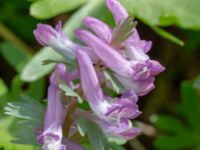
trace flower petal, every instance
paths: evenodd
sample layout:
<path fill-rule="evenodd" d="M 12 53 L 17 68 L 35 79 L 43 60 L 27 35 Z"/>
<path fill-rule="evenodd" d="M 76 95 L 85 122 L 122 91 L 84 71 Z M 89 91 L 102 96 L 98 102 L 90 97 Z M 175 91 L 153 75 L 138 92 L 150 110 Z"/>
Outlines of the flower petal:
<path fill-rule="evenodd" d="M 132 89 L 138 96 L 142 96 L 147 94 L 148 93 L 152 90 L 153 90 L 155 86 L 154 83 L 155 78 L 153 77 L 149 78 L 145 80 L 134 80 L 130 78 L 126 78 L 118 75 L 115 75 L 117 78 L 124 86 L 127 90 Z"/>
<path fill-rule="evenodd" d="M 121 98 L 126 98 L 134 102 L 137 102 L 138 101 L 138 97 L 133 90 L 128 90 L 123 93 L 122 94 Z"/>
<path fill-rule="evenodd" d="M 127 48 L 125 51 L 127 57 L 131 60 L 142 62 L 144 62 L 148 60 L 149 58 L 150 57 L 146 54 L 145 54 L 143 50 L 140 46 L 131 44 L 126 44 L 126 48 Z"/>
<path fill-rule="evenodd" d="M 77 50 L 76 55 L 77 53 L 77 59 L 79 64 L 80 70 L 80 76 L 82 88 L 86 97 L 90 104 L 95 105 L 99 104 L 99 102 L 103 101 L 103 93 L 100 87 L 99 81 L 96 74 L 95 70 L 91 61 L 89 57 L 85 52 L 81 50 Z"/>
<path fill-rule="evenodd" d="M 83 21 L 84 24 L 91 30 L 100 38 L 103 40 L 105 41 L 103 42 L 109 43 L 110 43 L 110 42 L 112 38 L 112 34 L 111 30 L 109 26 L 103 22 L 93 17 L 86 17 Z"/>
<path fill-rule="evenodd" d="M 164 71 L 165 69 L 158 61 L 150 60 L 146 63 L 148 63 L 151 75 L 151 76 L 155 76 Z"/>
<path fill-rule="evenodd" d="M 149 41 L 141 40 L 141 44 L 144 52 L 147 53 L 148 53 L 152 46 L 152 41 Z"/>
<path fill-rule="evenodd" d="M 116 0 L 106 0 L 106 4 L 109 9 L 113 15 L 115 20 L 116 24 L 119 25 L 123 22 L 124 22 L 127 17 L 128 17 L 128 13 L 125 8 L 124 8 L 122 4 L 121 4 Z"/>
<path fill-rule="evenodd" d="M 47 109 L 45 114 L 44 129 L 48 129 L 52 124 L 56 122 L 60 124 L 62 124 L 64 117 L 65 113 L 63 112 L 65 112 L 62 104 L 60 98 L 60 94 L 61 94 L 57 86 L 53 85 L 50 85 L 48 89 L 48 96 Z"/>
<path fill-rule="evenodd" d="M 58 149 L 60 147 L 62 139 L 62 129 L 59 123 L 57 122 L 55 122 L 49 126 L 44 132 L 37 137 L 37 141 L 38 140 L 41 145 L 42 143 L 42 150 L 49 150 L 50 148 L 51 147 L 55 149 Z"/>
<path fill-rule="evenodd" d="M 59 64 L 57 64 L 55 68 L 55 71 L 51 74 L 50 81 L 51 84 L 58 86 L 58 79 L 62 80 L 64 82 L 70 87 L 74 89 L 78 86 L 76 86 L 74 85 L 73 80 L 77 79 L 80 75 L 78 70 L 75 70 L 71 72 L 65 67 L 67 66 L 61 63 Z"/>
<path fill-rule="evenodd" d="M 109 116 L 113 118 L 119 119 L 122 118 L 133 119 L 139 116 L 141 113 L 138 109 L 138 107 L 136 103 L 134 101 L 130 101 L 129 99 L 124 98 L 120 98 L 116 100 L 115 100 L 111 106 L 110 108 L 109 106 L 107 113 L 105 115 L 109 117 Z"/>
<path fill-rule="evenodd" d="M 122 138 L 128 140 L 130 140 L 136 137 L 141 131 L 139 128 L 136 128 L 132 127 L 132 124 L 130 120 L 126 119 L 122 119 L 116 124 L 114 124 L 106 122 L 101 120 L 102 121 L 98 121 L 96 122 L 100 125 L 102 129 L 109 138 L 109 136 L 114 137 L 112 136 Z"/>

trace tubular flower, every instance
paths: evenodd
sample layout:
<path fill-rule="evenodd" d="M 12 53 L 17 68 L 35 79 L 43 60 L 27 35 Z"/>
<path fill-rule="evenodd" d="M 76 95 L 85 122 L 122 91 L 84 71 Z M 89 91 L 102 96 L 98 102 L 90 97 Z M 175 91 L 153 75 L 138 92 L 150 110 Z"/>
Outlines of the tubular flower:
<path fill-rule="evenodd" d="M 77 47 L 81 47 L 82 50 L 86 51 L 91 58 L 91 59 L 95 61 L 96 60 L 96 56 L 90 48 L 79 45 L 71 41 L 63 32 L 61 26 L 62 28 L 62 24 L 60 20 L 54 28 L 49 25 L 43 24 L 38 24 L 36 29 L 33 32 L 36 39 L 42 46 L 48 46 L 52 48 L 65 57 L 71 59 L 75 59 L 75 51 Z"/>
<path fill-rule="evenodd" d="M 77 50 L 77 59 L 79 64 L 80 70 L 80 76 L 82 88 L 85 96 L 91 108 L 97 117 L 99 119 L 96 119 L 96 120 L 105 132 L 105 133 L 110 135 L 115 136 L 121 137 L 126 139 L 130 139 L 134 137 L 139 133 L 140 129 L 134 128 L 133 128 L 131 123 L 129 119 L 133 119 L 140 115 L 141 113 L 138 109 L 138 107 L 136 103 L 137 101 L 137 96 L 133 93 L 128 95 L 124 94 L 122 97 L 118 98 L 112 98 L 104 95 L 104 94 L 100 86 L 95 70 L 91 61 L 88 55 L 84 52 L 80 50 Z"/>
<path fill-rule="evenodd" d="M 80 150 L 84 150 L 82 147 L 66 139 L 63 135 L 62 127 L 64 119 L 66 116 L 66 109 L 65 105 L 63 105 L 60 98 L 61 96 L 61 92 L 59 89 L 57 82 L 57 78 L 61 78 L 61 80 L 68 81 L 66 77 L 68 77 L 68 73 L 66 71 L 65 65 L 61 64 L 58 64 L 55 70 L 50 79 L 50 85 L 48 89 L 48 98 L 47 107 L 44 120 L 44 131 L 38 136 L 38 140 L 39 142 L 42 146 L 42 150 L 73 150 L 75 149 Z"/>
<path fill-rule="evenodd" d="M 92 17 L 86 17 L 83 22 L 89 29 L 93 31 L 96 35 L 86 30 L 81 29 L 77 29 L 75 32 L 76 37 L 82 41 L 94 51 L 98 58 L 102 60 L 106 66 L 110 68 L 112 71 L 116 73 L 116 77 L 122 81 L 126 81 L 121 83 L 128 89 L 131 88 L 139 95 L 145 95 L 154 88 L 154 77 L 164 70 L 165 68 L 158 62 L 150 59 L 146 53 L 150 50 L 152 43 L 140 39 L 139 35 L 135 27 L 136 23 L 132 19 L 131 17 L 128 17 L 128 14 L 122 5 L 116 0 L 106 0 L 107 7 L 109 8 L 113 15 L 116 23 L 116 28 L 112 29 L 107 25 L 103 22 L 99 20 Z M 130 81 L 133 84 L 130 87 Z"/>
<path fill-rule="evenodd" d="M 75 58 L 75 49 L 76 45 L 65 35 L 64 34 L 61 28 L 62 24 L 61 21 L 59 21 L 56 26 L 55 29 L 50 26 L 51 25 L 42 24 L 38 24 L 37 27 L 33 32 L 37 40 L 41 45 L 45 46 L 49 46 L 51 47 L 58 52 L 68 58 Z"/>

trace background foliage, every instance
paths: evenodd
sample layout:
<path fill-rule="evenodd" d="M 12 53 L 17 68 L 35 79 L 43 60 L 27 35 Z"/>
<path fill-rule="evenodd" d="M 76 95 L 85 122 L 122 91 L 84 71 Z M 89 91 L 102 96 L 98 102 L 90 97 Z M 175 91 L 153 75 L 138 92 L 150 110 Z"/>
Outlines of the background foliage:
<path fill-rule="evenodd" d="M 115 150 L 179 150 L 189 149 L 194 150 L 200 150 L 200 94 L 199 96 L 200 84 L 199 70 L 200 63 L 199 59 L 200 55 L 200 0 L 195 0 L 120 0 L 127 9 L 131 15 L 135 16 L 139 23 L 137 27 L 140 33 L 142 38 L 152 40 L 154 44 L 150 53 L 151 57 L 159 60 L 167 69 L 163 74 L 159 76 L 156 85 L 156 89 L 148 95 L 142 98 L 139 102 L 140 107 L 143 112 L 142 116 L 138 119 L 141 123 L 144 133 L 137 138 L 129 142 L 123 147 L 113 145 Z M 0 124 L 0 150 L 19 150 L 24 149 L 29 150 L 38 149 L 38 147 L 19 145 L 9 142 L 17 137 L 22 138 L 18 136 L 25 134 L 33 122 L 30 120 L 26 122 L 31 113 L 26 116 L 21 116 L 18 108 L 12 107 L 13 102 L 19 106 L 24 105 L 21 95 L 26 95 L 25 101 L 31 97 L 34 99 L 34 104 L 40 111 L 40 116 L 34 117 L 42 117 L 43 105 L 41 105 L 46 97 L 47 77 L 48 73 L 53 69 L 53 64 L 42 66 L 41 62 L 46 59 L 59 59 L 62 57 L 49 48 L 41 48 L 34 39 L 32 32 L 38 22 L 44 22 L 54 25 L 58 20 L 62 20 L 65 24 L 63 30 L 70 38 L 74 39 L 73 32 L 74 29 L 82 26 L 81 20 L 88 15 L 95 16 L 113 26 L 113 20 L 111 15 L 101 0 L 22 0 L 0 0 L 0 59 Z M 19 118 L 24 119 L 27 127 L 24 132 L 19 134 L 20 129 L 24 122 L 21 124 L 15 119 L 4 114 L 4 106 L 7 113 L 15 111 L 16 113 L 11 115 L 18 115 Z M 87 127 L 88 122 L 83 119 L 79 121 L 82 127 Z M 87 128 L 82 128 L 91 138 L 94 136 Z M 25 104 L 32 104 L 32 99 Z M 92 146 L 84 145 L 90 150 Z M 93 144 L 103 144 L 94 142 Z M 94 131 L 98 131 L 97 127 Z"/>

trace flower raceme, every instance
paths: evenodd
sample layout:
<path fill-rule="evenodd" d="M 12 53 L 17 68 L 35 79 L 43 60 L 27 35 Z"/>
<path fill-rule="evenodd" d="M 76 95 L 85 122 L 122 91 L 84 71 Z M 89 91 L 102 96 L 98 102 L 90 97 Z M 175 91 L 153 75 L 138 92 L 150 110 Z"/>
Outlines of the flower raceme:
<path fill-rule="evenodd" d="M 116 23 L 116 28 L 113 29 L 111 28 L 103 22 L 95 18 L 91 17 L 87 17 L 82 21 L 89 29 L 95 33 L 95 35 L 92 33 L 84 29 L 79 29 L 75 30 L 75 34 L 77 38 L 84 42 L 87 46 L 91 48 L 103 63 L 108 67 L 114 72 L 116 73 L 115 75 L 122 83 L 127 89 L 132 89 L 140 96 L 144 95 L 151 91 L 154 87 L 154 79 L 156 75 L 157 75 L 165 69 L 159 62 L 150 59 L 146 53 L 150 50 L 152 43 L 147 41 L 141 40 L 137 31 L 135 28 L 136 23 L 133 22 L 133 21 L 124 8 L 117 0 L 106 0 L 107 7 L 109 8 L 113 15 Z"/>
<path fill-rule="evenodd" d="M 50 47 L 62 55 L 67 59 L 76 59 L 79 67 L 75 68 L 73 72 L 69 72 L 66 68 L 64 64 L 58 64 L 55 69 L 50 78 L 50 85 L 48 89 L 48 99 L 47 108 L 44 121 L 44 132 L 37 137 L 44 150 L 82 150 L 82 147 L 72 142 L 63 136 L 63 122 L 67 115 L 67 111 L 68 107 L 62 103 L 61 94 L 58 84 L 58 78 L 63 81 L 68 86 L 82 94 L 88 103 L 92 111 L 87 112 L 84 110 L 76 109 L 75 114 L 75 120 L 82 112 L 87 117 L 97 123 L 108 137 L 118 137 L 126 140 L 130 140 L 139 134 L 141 130 L 139 128 L 133 127 L 131 120 L 139 116 L 141 113 L 138 108 L 137 102 L 138 100 L 138 96 L 143 96 L 150 92 L 154 87 L 155 76 L 166 69 L 158 62 L 154 60 L 151 60 L 147 53 L 151 49 L 152 43 L 151 41 L 146 41 L 141 39 L 136 28 L 137 21 L 136 23 L 128 14 L 124 7 L 116 0 L 105 0 L 108 8 L 113 15 L 115 21 L 116 27 L 112 28 L 105 23 L 93 17 L 88 16 L 83 20 L 83 24 L 88 27 L 89 31 L 85 29 L 78 29 L 74 32 L 76 37 L 84 43 L 83 45 L 78 44 L 70 40 L 63 32 L 61 28 L 61 22 L 58 22 L 55 28 L 44 24 L 38 24 L 37 28 L 34 30 L 34 34 L 37 40 L 41 45 Z M 104 87 L 107 87 L 110 83 L 102 85 L 101 81 L 108 82 L 102 72 L 105 69 L 110 69 L 115 77 L 120 81 L 125 88 L 118 96 L 114 97 L 109 96 L 105 91 Z M 80 84 L 75 86 L 73 81 L 80 78 Z M 96 68 L 100 64 L 101 68 Z"/>

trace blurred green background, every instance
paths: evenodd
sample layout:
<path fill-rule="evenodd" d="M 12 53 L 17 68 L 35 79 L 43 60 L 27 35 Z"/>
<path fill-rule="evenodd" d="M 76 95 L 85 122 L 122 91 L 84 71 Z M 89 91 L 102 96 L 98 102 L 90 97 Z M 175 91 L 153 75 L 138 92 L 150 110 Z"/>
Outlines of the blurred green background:
<path fill-rule="evenodd" d="M 153 40 L 153 46 L 149 54 L 154 59 L 158 60 L 166 67 L 166 71 L 157 77 L 156 86 L 155 90 L 146 96 L 140 98 L 139 104 L 140 109 L 143 113 L 139 119 L 142 128 L 144 132 L 138 138 L 128 142 L 125 146 L 116 148 L 120 150 L 200 150 L 200 58 L 200 0 L 120 0 L 132 16 L 136 17 L 139 22 L 137 28 L 143 40 Z M 38 149 L 38 147 L 19 145 L 10 142 L 16 136 L 16 132 L 21 127 L 14 118 L 4 115 L 4 108 L 7 102 L 20 101 L 20 95 L 25 94 L 34 98 L 41 102 L 46 96 L 46 91 L 48 80 L 48 76 L 54 65 L 42 66 L 41 61 L 50 58 L 54 59 L 62 57 L 49 48 L 42 48 L 35 40 L 32 32 L 39 22 L 55 25 L 58 20 L 62 20 L 64 24 L 64 32 L 72 39 L 74 39 L 73 32 L 74 29 L 82 26 L 81 22 L 84 17 L 90 15 L 101 19 L 113 27 L 114 24 L 112 16 L 101 0 L 5 0 L 1 0 L 0 3 L 0 97 L 0 150 L 20 150 L 24 149 L 29 150 Z M 29 135 L 25 134 L 24 138 Z"/>

